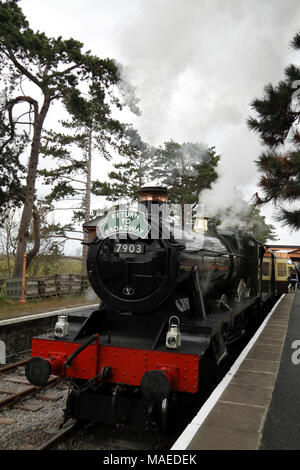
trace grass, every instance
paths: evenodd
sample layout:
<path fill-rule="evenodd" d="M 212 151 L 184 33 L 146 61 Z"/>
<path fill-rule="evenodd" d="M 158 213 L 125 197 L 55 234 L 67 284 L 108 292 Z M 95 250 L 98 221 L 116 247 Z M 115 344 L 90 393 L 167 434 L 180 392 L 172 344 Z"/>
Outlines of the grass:
<path fill-rule="evenodd" d="M 20 303 L 19 299 L 9 299 L 5 297 L 0 297 L 0 320 L 7 319 L 18 316 L 44 312 L 59 309 L 63 307 L 74 307 L 99 303 L 99 299 L 94 295 L 89 295 L 90 291 L 86 294 L 69 296 L 59 297 L 55 297 L 47 299 L 42 299 L 27 300 L 25 304 Z"/>
<path fill-rule="evenodd" d="M 61 257 L 50 259 L 45 259 L 41 256 L 37 256 L 32 262 L 26 274 L 27 277 L 35 276 L 48 275 L 68 273 L 75 274 L 80 274 L 81 270 L 81 260 L 71 259 Z M 9 277 L 7 262 L 5 258 L 0 256 L 0 278 L 4 278 Z M 13 272 L 13 268 L 14 262 L 12 258 L 11 265 L 11 272 Z"/>

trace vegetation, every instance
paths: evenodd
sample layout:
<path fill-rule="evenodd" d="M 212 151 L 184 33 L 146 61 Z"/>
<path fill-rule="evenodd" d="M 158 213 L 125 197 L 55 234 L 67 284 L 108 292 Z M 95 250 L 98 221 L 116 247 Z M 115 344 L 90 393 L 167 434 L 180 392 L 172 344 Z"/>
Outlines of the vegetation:
<path fill-rule="evenodd" d="M 45 208 L 39 208 L 39 213 L 42 215 L 40 223 L 40 243 L 39 252 L 34 258 L 27 271 L 28 276 L 61 273 L 66 272 L 75 273 L 79 273 L 80 259 L 78 256 L 78 261 L 66 259 L 63 255 L 63 241 L 58 238 L 53 238 L 53 224 L 49 223 L 46 216 Z M 20 210 L 12 208 L 5 212 L 5 220 L 0 226 L 0 278 L 11 277 L 14 270 L 15 256 L 17 245 L 18 228 L 20 221 Z M 28 239 L 28 245 L 29 249 L 34 245 L 34 241 L 33 224 L 32 224 Z M 65 271 L 65 269 L 70 269 L 70 271 Z M 69 261 L 72 261 L 69 267 Z"/>
<path fill-rule="evenodd" d="M 44 156 L 51 156 L 56 168 L 40 170 L 39 175 L 43 176 L 46 185 L 51 185 L 52 189 L 45 199 L 47 204 L 53 204 L 53 202 L 74 197 L 79 201 L 77 209 L 73 210 L 72 222 L 68 224 L 52 226 L 52 237 L 56 236 L 65 239 L 75 239 L 71 232 L 80 232 L 80 238 L 85 244 L 88 240 L 88 234 L 75 228 L 77 223 L 81 224 L 91 219 L 91 196 L 94 192 L 93 188 L 97 181 L 92 179 L 92 161 L 94 153 L 99 158 L 111 159 L 111 149 L 121 149 L 123 144 L 123 127 L 120 121 L 110 118 L 110 110 L 108 106 L 104 109 L 101 89 L 94 86 L 89 91 L 88 107 L 84 111 L 80 110 L 70 121 L 60 121 L 67 133 L 48 132 L 45 141 L 45 145 L 40 149 Z M 82 252 L 82 274 L 86 274 L 87 245 L 83 245 Z"/>
<path fill-rule="evenodd" d="M 67 257 L 61 255 L 56 257 L 53 255 L 40 255 L 39 253 L 33 261 L 26 274 L 28 277 L 33 276 L 51 275 L 68 273 L 71 274 L 81 274 L 81 258 L 77 257 L 79 259 Z M 8 265 L 6 257 L 0 255 L 0 279 L 10 277 L 10 273 L 13 271 L 14 263 L 14 258 L 10 256 L 10 265 Z"/>
<path fill-rule="evenodd" d="M 300 229 L 300 209 L 295 204 L 293 208 L 293 203 L 299 203 L 300 193 L 300 134 L 297 128 L 300 117 L 300 67 L 291 64 L 284 70 L 285 78 L 275 86 L 270 83 L 264 87 L 265 94 L 262 99 L 255 99 L 251 106 L 257 115 L 248 119 L 248 127 L 258 133 L 263 143 L 267 148 L 262 152 L 257 161 L 258 170 L 261 176 L 259 182 L 263 195 L 257 195 L 257 205 L 273 202 L 278 209 L 278 219 L 292 229 Z M 293 39 L 291 43 L 292 48 L 296 51 L 300 51 L 300 32 Z"/>
<path fill-rule="evenodd" d="M 151 177 L 150 170 L 156 150 L 153 146 L 143 142 L 137 131 L 130 126 L 124 127 L 124 136 L 128 141 L 122 148 L 122 161 L 114 164 L 114 169 L 108 175 L 110 181 L 106 182 L 95 181 L 93 184 L 93 190 L 94 194 L 106 196 L 107 200 L 115 202 L 124 199 L 132 201 L 137 200 L 137 191 L 140 187 L 149 182 Z"/>
<path fill-rule="evenodd" d="M 19 300 L 9 299 L 5 297 L 0 297 L 0 319 L 6 318 L 12 315 L 16 316 L 20 315 L 37 313 L 59 309 L 63 307 L 74 307 L 82 305 L 93 304 L 98 303 L 98 298 L 94 296 L 90 297 L 84 294 L 82 295 L 77 295 L 62 297 L 55 297 L 41 300 L 37 299 L 28 301 L 26 301 L 26 304 L 20 304 Z"/>
<path fill-rule="evenodd" d="M 22 216 L 18 236 L 18 244 L 15 257 L 14 275 L 20 275 L 22 270 L 23 256 L 27 247 L 31 220 L 35 225 L 35 244 L 28 256 L 28 266 L 39 250 L 39 215 L 35 200 L 36 180 L 44 123 L 52 104 L 56 102 L 62 103 L 67 111 L 77 117 L 83 116 L 89 104 L 85 96 L 86 87 L 96 90 L 98 100 L 103 112 L 104 121 L 108 110 L 107 99 L 118 107 L 122 108 L 120 100 L 112 91 L 120 81 L 120 73 L 116 63 L 110 59 L 100 59 L 89 52 L 83 52 L 83 44 L 72 38 L 65 40 L 61 37 L 55 38 L 48 37 L 42 32 L 35 32 L 31 29 L 27 20 L 18 4 L 18 0 L 0 1 L 0 68 L 2 84 L 5 90 L 5 100 L 1 111 L 5 125 L 0 128 L 3 140 L 0 150 L 1 159 L 9 175 L 6 179 L 6 188 L 15 190 L 10 193 L 15 199 L 23 204 Z M 14 175 L 20 168 L 18 159 L 19 151 L 20 125 L 22 134 L 24 125 L 28 125 L 31 133 L 28 143 L 31 143 L 28 161 L 25 190 L 21 187 L 20 182 Z M 24 83 L 29 84 L 27 95 L 23 90 Z M 16 151 L 10 150 L 14 144 Z M 7 198 L 3 201 L 7 204 Z"/>
<path fill-rule="evenodd" d="M 164 146 L 160 146 L 155 155 L 151 167 L 151 176 L 160 180 L 162 184 L 169 188 L 169 202 L 173 204 L 179 204 L 183 207 L 184 204 L 197 204 L 202 191 L 211 187 L 211 185 L 218 177 L 216 169 L 221 156 L 216 154 L 214 147 L 208 148 L 206 145 L 198 143 L 187 143 L 179 144 L 171 140 L 165 143 Z"/>
<path fill-rule="evenodd" d="M 217 179 L 216 167 L 220 157 L 216 153 L 214 149 L 198 143 L 187 143 L 179 144 L 171 140 L 156 148 L 142 141 L 137 131 L 127 127 L 126 134 L 129 138 L 129 146 L 123 155 L 124 161 L 114 165 L 115 170 L 108 174 L 110 181 L 103 183 L 94 183 L 95 192 L 100 195 L 105 195 L 108 200 L 115 201 L 125 198 L 132 201 L 137 199 L 137 189 L 151 181 L 169 188 L 169 203 L 180 204 L 196 204 L 202 190 L 210 187 L 211 183 Z"/>

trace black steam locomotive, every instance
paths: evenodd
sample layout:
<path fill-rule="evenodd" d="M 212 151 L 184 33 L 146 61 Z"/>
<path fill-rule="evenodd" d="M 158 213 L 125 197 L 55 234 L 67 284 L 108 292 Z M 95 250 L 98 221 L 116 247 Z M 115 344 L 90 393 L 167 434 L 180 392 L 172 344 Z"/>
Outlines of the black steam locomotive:
<path fill-rule="evenodd" d="M 266 247 L 247 234 L 218 231 L 212 225 L 192 233 L 184 232 L 178 237 L 172 225 L 167 238 L 163 236 L 165 224 L 163 215 L 153 220 L 149 211 L 141 213 L 114 211 L 103 218 L 86 223 L 84 227 L 90 235 L 87 264 L 90 283 L 101 301 L 96 311 L 59 316 L 53 336 L 32 338 L 32 358 L 26 366 L 26 374 L 29 381 L 36 385 L 43 385 L 51 374 L 64 376 L 70 385 L 70 391 L 65 412 L 65 418 L 110 422 L 122 421 L 138 423 L 151 422 L 167 423 L 171 407 L 181 395 L 197 394 L 206 378 L 202 365 L 206 359 L 215 367 L 227 356 L 230 343 L 242 336 L 245 330 L 258 315 L 263 305 L 272 300 L 275 294 L 274 278 L 263 286 L 261 268 Z M 167 192 L 164 188 L 143 188 L 139 193 L 140 202 L 147 209 L 152 205 L 162 208 L 166 206 Z"/>

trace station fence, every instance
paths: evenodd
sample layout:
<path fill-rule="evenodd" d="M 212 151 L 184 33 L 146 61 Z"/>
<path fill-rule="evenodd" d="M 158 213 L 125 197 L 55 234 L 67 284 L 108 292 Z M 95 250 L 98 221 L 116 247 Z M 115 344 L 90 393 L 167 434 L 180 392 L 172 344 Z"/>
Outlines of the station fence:
<path fill-rule="evenodd" d="M 25 294 L 26 300 L 68 295 L 79 294 L 87 290 L 90 286 L 87 276 L 83 276 L 79 274 L 56 274 L 54 275 L 50 275 L 31 277 L 26 277 Z M 12 299 L 21 297 L 22 278 L 8 278 L 6 279 L 0 279 L 0 292 L 7 297 Z"/>

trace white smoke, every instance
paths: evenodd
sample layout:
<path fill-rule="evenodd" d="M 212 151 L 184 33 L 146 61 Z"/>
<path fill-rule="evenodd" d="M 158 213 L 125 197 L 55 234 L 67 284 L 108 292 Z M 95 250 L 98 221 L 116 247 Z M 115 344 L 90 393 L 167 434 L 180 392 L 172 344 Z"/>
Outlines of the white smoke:
<path fill-rule="evenodd" d="M 221 222 L 220 229 L 243 229 L 245 228 L 241 218 L 246 217 L 250 210 L 250 201 L 247 201 L 242 191 L 235 183 L 235 176 L 232 170 L 230 170 L 221 155 L 221 159 L 217 168 L 218 177 L 216 181 L 212 184 L 210 189 L 203 190 L 199 196 L 199 202 L 204 205 L 204 212 L 206 217 L 218 219 Z"/>
<path fill-rule="evenodd" d="M 118 69 L 120 75 L 121 81 L 118 85 L 120 91 L 123 99 L 122 103 L 124 106 L 128 106 L 131 112 L 138 116 L 142 115 L 140 108 L 138 107 L 138 103 L 140 100 L 136 95 L 137 88 L 132 85 L 129 79 L 127 69 L 120 63 L 114 61 Z"/>
<path fill-rule="evenodd" d="M 221 221 L 220 229 L 235 228 L 244 228 L 241 222 L 241 217 L 246 216 L 250 209 L 250 205 L 245 199 L 243 194 L 239 188 L 229 185 L 224 179 L 220 178 L 213 184 L 211 189 L 204 190 L 200 196 L 200 201 L 204 206 L 205 217 L 215 218 Z"/>
<path fill-rule="evenodd" d="M 258 239 L 265 236 L 267 223 L 264 215 L 260 213 L 258 214 L 254 211 L 253 200 L 248 200 L 240 189 L 232 184 L 227 178 L 221 175 L 213 185 L 211 189 L 204 190 L 200 195 L 199 200 L 204 206 L 204 213 L 205 217 L 212 218 L 221 222 L 217 229 L 226 230 L 240 230 L 245 233 L 249 233 Z M 276 235 L 273 231 L 272 236 Z"/>

